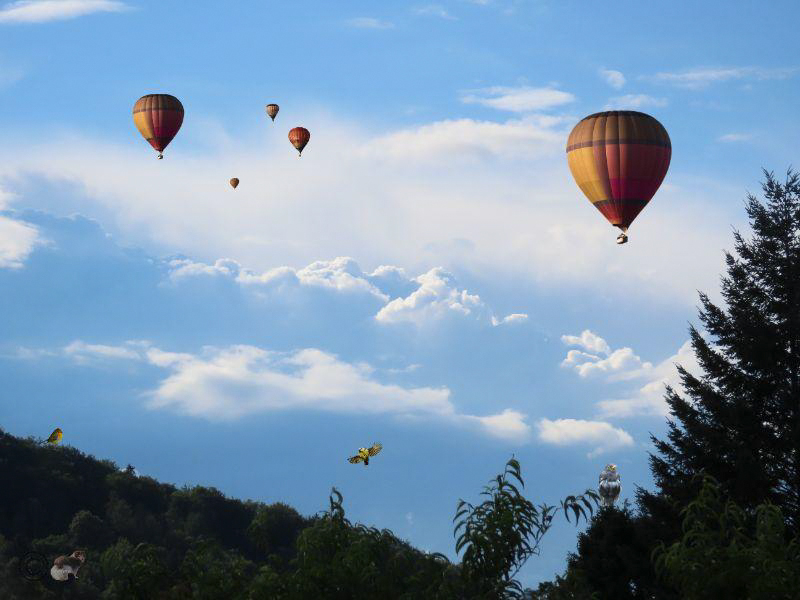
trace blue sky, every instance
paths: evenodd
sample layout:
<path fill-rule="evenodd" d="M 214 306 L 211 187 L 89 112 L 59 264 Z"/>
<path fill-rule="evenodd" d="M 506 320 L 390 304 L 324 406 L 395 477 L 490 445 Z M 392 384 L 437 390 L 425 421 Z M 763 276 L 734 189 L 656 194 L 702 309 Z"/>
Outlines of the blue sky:
<path fill-rule="evenodd" d="M 689 9 L 678 3 L 620 2 L 613 10 L 596 3 L 503 0 L 423 2 L 204 3 L 95 0 L 45 0 L 0 4 L 0 426 L 17 435 L 43 436 L 61 425 L 66 443 L 169 482 L 212 485 L 237 497 L 288 502 L 307 514 L 323 509 L 331 485 L 341 489 L 350 518 L 393 530 L 419 547 L 453 556 L 451 520 L 458 497 L 471 500 L 514 452 L 521 461 L 531 499 L 550 503 L 593 486 L 606 462 L 619 464 L 626 499 L 637 484 L 650 487 L 648 433 L 664 434 L 663 384 L 676 381 L 673 362 L 696 368 L 686 343 L 700 288 L 717 298 L 723 248 L 732 248 L 731 227 L 746 229 L 744 195 L 758 191 L 762 166 L 780 173 L 798 161 L 798 41 L 793 29 L 794 3 L 707 2 Z M 666 181 L 632 227 L 629 245 L 614 245 L 615 233 L 575 187 L 564 158 L 566 135 L 582 116 L 609 108 L 639 109 L 657 117 L 670 132 L 674 155 Z M 172 93 L 185 104 L 185 123 L 160 162 L 133 126 L 130 107 L 144 93 Z M 575 545 L 576 528 L 559 521 L 522 575 L 526 585 L 554 577 Z M 386 450 L 367 470 L 346 464 L 348 453 L 379 439 Z M 285 137 L 295 124 L 309 128 L 313 138 L 299 160 Z M 274 125 L 263 114 L 268 101 L 282 105 Z M 234 175 L 242 181 L 235 193 L 227 185 Z"/>

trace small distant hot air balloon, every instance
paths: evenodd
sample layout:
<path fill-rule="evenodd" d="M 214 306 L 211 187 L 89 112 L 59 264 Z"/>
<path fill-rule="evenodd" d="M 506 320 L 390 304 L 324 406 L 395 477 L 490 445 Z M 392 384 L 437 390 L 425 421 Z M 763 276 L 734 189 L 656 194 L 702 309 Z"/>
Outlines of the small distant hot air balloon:
<path fill-rule="evenodd" d="M 586 196 L 611 224 L 622 231 L 616 241 L 620 244 L 627 242 L 627 229 L 639 213 L 653 197 L 666 175 L 671 160 L 671 143 L 667 131 L 654 117 L 635 111 L 609 111 L 590 115 L 581 120 L 570 133 L 566 148 L 569 167 L 576 182 Z"/>
<path fill-rule="evenodd" d="M 235 178 L 230 179 L 230 184 L 233 189 L 236 189 L 239 184 L 239 179 L 234 177 Z"/>
<path fill-rule="evenodd" d="M 288 133 L 289 140 L 298 151 L 300 156 L 301 156 L 303 150 L 310 140 L 310 132 L 306 129 L 302 127 L 295 127 Z"/>
<path fill-rule="evenodd" d="M 279 111 L 279 105 L 273 103 L 266 105 L 266 113 L 272 120 L 274 123 L 275 118 Z"/>
<path fill-rule="evenodd" d="M 157 158 L 162 159 L 164 150 L 179 131 L 184 117 L 184 108 L 178 99 L 168 94 L 150 94 L 142 97 L 136 102 L 133 108 L 133 117 L 135 125 L 141 134 L 159 154 Z"/>

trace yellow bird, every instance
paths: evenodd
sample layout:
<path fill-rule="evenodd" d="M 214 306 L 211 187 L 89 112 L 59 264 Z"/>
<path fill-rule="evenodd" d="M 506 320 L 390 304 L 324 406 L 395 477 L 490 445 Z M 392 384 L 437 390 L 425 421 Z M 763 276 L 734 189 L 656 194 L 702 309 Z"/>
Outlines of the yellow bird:
<path fill-rule="evenodd" d="M 349 458 L 348 461 L 353 464 L 355 464 L 363 461 L 363 462 L 366 467 L 369 463 L 369 458 L 374 456 L 378 454 L 382 449 L 382 445 L 379 443 L 374 443 L 372 447 L 368 448 L 359 448 L 358 453 L 354 456 Z"/>
<path fill-rule="evenodd" d="M 46 442 L 54 445 L 59 443 L 62 440 L 63 434 L 62 430 L 60 428 L 56 428 L 49 437 Z"/>

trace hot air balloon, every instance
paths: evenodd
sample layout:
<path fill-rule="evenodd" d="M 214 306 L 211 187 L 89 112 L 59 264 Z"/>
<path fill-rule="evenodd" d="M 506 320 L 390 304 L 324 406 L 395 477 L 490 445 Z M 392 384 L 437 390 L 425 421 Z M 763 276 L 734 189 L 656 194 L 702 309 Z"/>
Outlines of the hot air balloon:
<path fill-rule="evenodd" d="M 266 112 L 267 114 L 272 120 L 274 123 L 274 120 L 279 111 L 279 105 L 273 103 L 266 105 Z"/>
<path fill-rule="evenodd" d="M 609 111 L 590 115 L 581 120 L 570 133 L 566 147 L 568 164 L 576 183 L 591 202 L 613 226 L 619 227 L 622 232 L 617 239 L 618 245 L 627 242 L 627 231 L 632 222 L 657 191 L 667 172 L 671 156 L 671 142 L 666 130 L 654 117 L 635 111 Z"/>
<path fill-rule="evenodd" d="M 179 131 L 184 117 L 184 108 L 178 99 L 168 94 L 150 94 L 142 97 L 136 102 L 133 108 L 133 117 L 135 125 L 141 134 L 158 153 L 158 158 L 163 159 L 163 151 Z"/>
<path fill-rule="evenodd" d="M 239 184 L 239 179 L 234 177 L 235 178 L 230 179 L 230 184 L 233 189 L 237 189 L 236 188 Z"/>
<path fill-rule="evenodd" d="M 289 132 L 288 136 L 291 143 L 298 150 L 300 157 L 303 150 L 310 140 L 310 132 L 306 129 L 302 127 L 295 127 Z"/>

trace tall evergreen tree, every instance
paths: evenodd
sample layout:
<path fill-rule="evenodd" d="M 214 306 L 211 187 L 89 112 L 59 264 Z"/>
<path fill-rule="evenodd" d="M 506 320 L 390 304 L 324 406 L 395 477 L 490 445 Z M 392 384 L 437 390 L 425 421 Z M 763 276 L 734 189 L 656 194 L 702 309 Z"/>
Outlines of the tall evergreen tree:
<path fill-rule="evenodd" d="M 746 208 L 753 231 L 752 240 L 746 240 L 738 231 L 734 232 L 736 256 L 726 252 L 727 275 L 722 277 L 721 290 L 727 308 L 718 307 L 702 292 L 700 317 L 709 339 L 690 326 L 691 343 L 704 374 L 698 377 L 678 366 L 685 397 L 668 387 L 666 397 L 673 419 L 668 422 L 668 442 L 651 437 L 660 456 L 650 454 L 650 464 L 660 495 L 638 490 L 639 505 L 657 519 L 667 517 L 665 511 L 685 506 L 697 495 L 699 483 L 692 483 L 692 476 L 703 470 L 718 480 L 725 494 L 749 513 L 766 500 L 780 507 L 787 521 L 787 536 L 794 537 L 800 533 L 800 349 L 800 177 L 790 169 L 783 184 L 776 180 L 772 173 L 765 171 L 764 204 L 749 193 Z"/>

